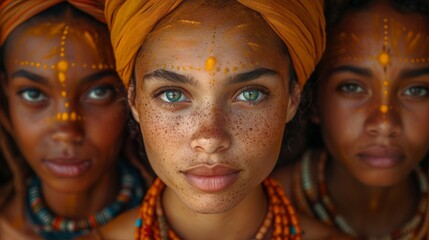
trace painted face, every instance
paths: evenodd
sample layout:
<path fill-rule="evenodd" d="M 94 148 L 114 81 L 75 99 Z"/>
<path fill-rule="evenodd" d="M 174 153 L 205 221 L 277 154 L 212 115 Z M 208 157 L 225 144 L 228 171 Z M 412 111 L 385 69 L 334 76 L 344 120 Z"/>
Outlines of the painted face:
<path fill-rule="evenodd" d="M 36 173 L 42 180 L 42 184 L 63 192 L 75 192 L 87 189 L 102 179 L 112 176 L 121 145 L 121 138 L 126 119 L 125 101 L 119 101 L 119 95 L 116 90 L 120 82 L 114 70 L 114 60 L 107 29 L 89 21 L 76 19 L 71 22 L 42 20 L 35 24 L 22 26 L 11 35 L 6 46 L 5 56 L 7 79 L 5 86 L 9 107 L 11 133 L 21 152 Z"/>
<path fill-rule="evenodd" d="M 327 53 L 322 62 L 323 73 L 318 92 L 319 118 L 326 145 L 336 162 L 345 166 L 351 174 L 363 183 L 373 186 L 391 186 L 406 178 L 427 153 L 429 146 L 429 129 L 427 125 L 429 117 L 429 18 L 415 14 L 401 14 L 382 2 L 365 11 L 348 14 L 331 33 L 329 37 Z"/>
<path fill-rule="evenodd" d="M 295 89 L 294 96 L 289 96 L 289 59 L 286 55 L 279 39 L 261 17 L 239 5 L 221 10 L 209 7 L 195 6 L 185 1 L 176 12 L 159 23 L 143 46 L 137 60 L 135 69 L 136 83 L 136 100 L 131 103 L 134 116 L 140 123 L 149 160 L 156 173 L 168 186 L 167 191 L 173 192 L 184 204 L 194 211 L 208 213 L 222 212 L 231 208 L 256 189 L 271 171 L 274 166 L 278 156 L 285 124 L 295 113 L 299 90 Z"/>

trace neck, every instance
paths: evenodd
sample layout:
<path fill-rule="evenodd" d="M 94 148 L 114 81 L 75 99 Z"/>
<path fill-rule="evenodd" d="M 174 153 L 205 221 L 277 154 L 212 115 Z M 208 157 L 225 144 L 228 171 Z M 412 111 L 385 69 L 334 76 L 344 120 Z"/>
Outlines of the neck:
<path fill-rule="evenodd" d="M 395 185 L 388 187 L 374 187 L 363 184 L 348 173 L 344 166 L 335 161 L 328 161 L 328 165 L 325 174 L 328 189 L 335 207 L 353 229 L 362 236 L 375 236 L 386 235 L 399 226 L 403 226 L 407 222 L 414 216 L 417 211 L 420 195 L 415 179 L 412 175 Z"/>
<path fill-rule="evenodd" d="M 45 184 L 42 184 L 43 199 L 47 207 L 56 215 L 67 218 L 76 218 L 74 219 L 84 218 L 99 211 L 110 204 L 115 201 L 115 198 L 119 190 L 119 175 L 115 167 L 113 167 L 109 173 L 105 173 L 95 184 L 84 191 L 78 192 L 62 192 L 55 189 L 51 188 Z"/>
<path fill-rule="evenodd" d="M 164 191 L 162 198 L 163 202 L 164 211 L 170 227 L 183 239 L 234 239 L 253 239 L 263 222 L 267 209 L 268 204 L 267 197 L 263 189 L 262 184 L 256 188 L 234 207 L 226 212 L 214 214 L 203 214 L 195 212 L 184 205 L 174 192 L 167 187 Z"/>

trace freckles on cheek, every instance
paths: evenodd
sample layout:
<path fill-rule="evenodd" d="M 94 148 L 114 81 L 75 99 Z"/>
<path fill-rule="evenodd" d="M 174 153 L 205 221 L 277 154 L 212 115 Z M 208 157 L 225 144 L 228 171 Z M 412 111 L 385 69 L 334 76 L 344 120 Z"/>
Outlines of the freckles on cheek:
<path fill-rule="evenodd" d="M 247 152 L 257 158 L 264 158 L 277 152 L 280 146 L 285 123 L 280 119 L 285 119 L 284 114 L 279 112 L 274 112 L 269 110 L 261 115 L 261 113 L 237 117 L 233 121 L 233 130 L 232 134 L 238 138 L 238 141 L 245 146 Z"/>

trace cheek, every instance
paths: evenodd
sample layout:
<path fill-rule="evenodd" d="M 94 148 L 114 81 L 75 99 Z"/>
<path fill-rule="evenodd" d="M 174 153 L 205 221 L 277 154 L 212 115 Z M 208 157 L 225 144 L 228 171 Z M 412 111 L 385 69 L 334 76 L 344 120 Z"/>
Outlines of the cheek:
<path fill-rule="evenodd" d="M 113 107 L 105 108 L 85 112 L 82 116 L 86 119 L 81 123 L 85 125 L 85 134 L 98 143 L 102 147 L 106 149 L 110 149 L 114 146 L 119 146 L 125 129 L 127 112 L 124 110 L 124 106 L 116 103 Z"/>

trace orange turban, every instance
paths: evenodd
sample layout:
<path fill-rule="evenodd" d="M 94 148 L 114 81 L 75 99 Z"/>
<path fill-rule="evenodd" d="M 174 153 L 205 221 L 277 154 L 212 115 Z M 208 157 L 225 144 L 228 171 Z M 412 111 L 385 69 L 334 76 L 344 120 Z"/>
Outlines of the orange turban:
<path fill-rule="evenodd" d="M 67 2 L 71 4 L 82 11 L 87 13 L 95 18 L 100 21 L 104 23 L 106 22 L 104 16 L 104 4 L 105 0 L 0 0 L 0 46 L 2 46 L 11 32 L 17 27 L 24 22 L 29 19 L 41 12 L 50 8 L 58 4 L 63 2 Z"/>
<path fill-rule="evenodd" d="M 323 12 L 323 0 L 238 0 L 238 2 L 260 13 L 279 36 L 287 46 L 297 75 L 300 86 L 304 85 L 320 59 L 325 47 L 325 22 Z M 134 67 L 137 54 L 146 37 L 157 23 L 160 20 L 177 7 L 184 0 L 109 0 L 106 4 L 105 12 L 108 25 L 111 31 L 112 43 L 116 59 L 116 68 L 125 85 L 128 85 L 131 78 Z"/>

